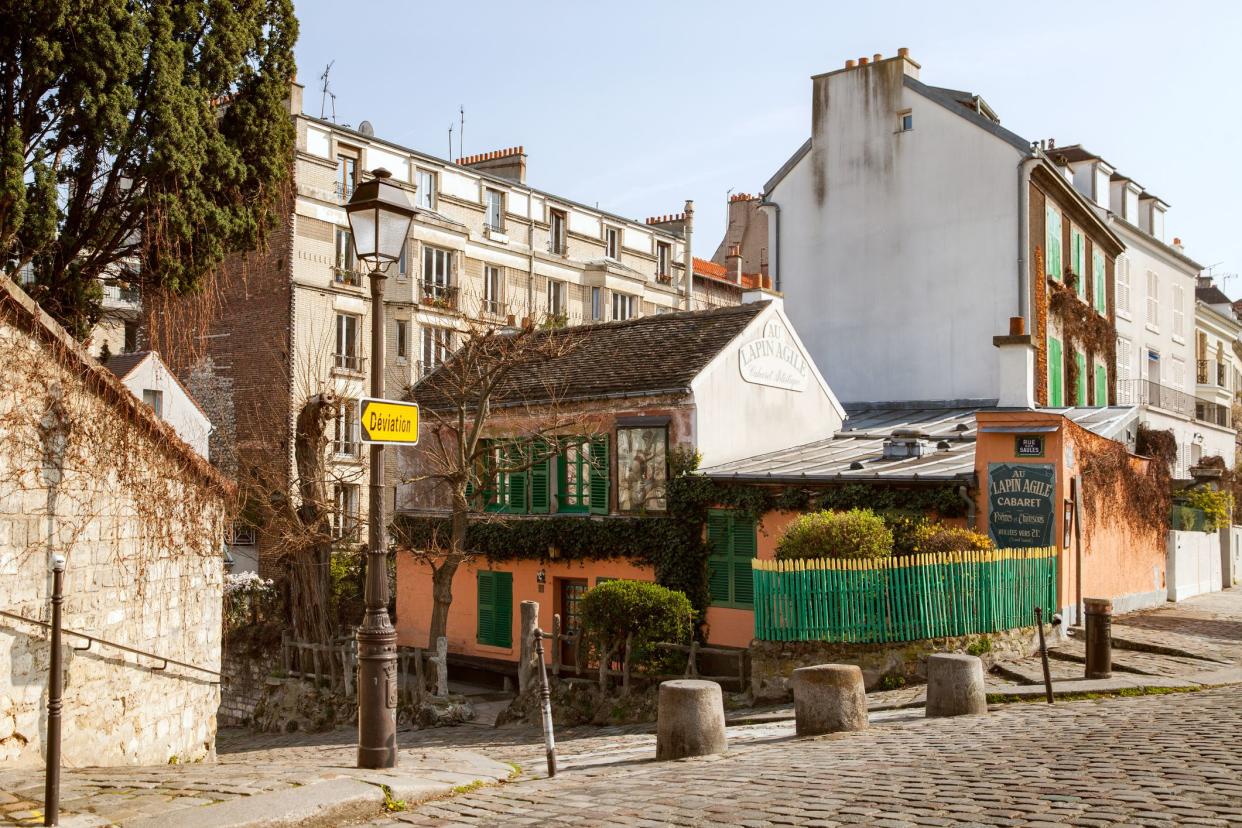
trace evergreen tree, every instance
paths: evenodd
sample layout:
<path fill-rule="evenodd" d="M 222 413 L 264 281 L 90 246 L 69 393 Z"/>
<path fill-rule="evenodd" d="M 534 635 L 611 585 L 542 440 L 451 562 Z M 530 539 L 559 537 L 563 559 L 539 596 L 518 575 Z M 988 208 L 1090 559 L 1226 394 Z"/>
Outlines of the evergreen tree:
<path fill-rule="evenodd" d="M 81 339 L 99 317 L 102 278 L 114 278 L 150 289 L 186 294 L 229 252 L 256 247 L 272 222 L 275 201 L 291 172 L 294 128 L 285 102 L 295 70 L 293 52 L 298 29 L 291 0 L 10 0 L 0 5 L 0 262 L 8 274 L 29 263 L 35 280 L 28 290 L 52 316 Z"/>

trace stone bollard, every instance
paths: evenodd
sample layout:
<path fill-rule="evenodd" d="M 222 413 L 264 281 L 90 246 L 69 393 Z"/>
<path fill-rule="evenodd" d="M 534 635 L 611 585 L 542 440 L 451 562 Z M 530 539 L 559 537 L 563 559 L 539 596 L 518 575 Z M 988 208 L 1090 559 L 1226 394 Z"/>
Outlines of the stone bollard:
<path fill-rule="evenodd" d="M 670 760 L 693 756 L 722 753 L 727 749 L 722 691 L 719 685 L 713 682 L 700 680 L 672 680 L 660 683 L 658 695 L 657 734 L 657 760 Z"/>
<path fill-rule="evenodd" d="M 797 735 L 804 736 L 838 732 L 864 730 L 868 725 L 867 707 L 863 677 L 860 669 L 857 665 L 825 664 L 794 669 L 792 679 Z"/>
<path fill-rule="evenodd" d="M 987 710 L 982 663 L 978 657 L 965 654 L 941 653 L 929 656 L 927 667 L 927 694 L 925 715 L 930 717 L 984 714 Z"/>

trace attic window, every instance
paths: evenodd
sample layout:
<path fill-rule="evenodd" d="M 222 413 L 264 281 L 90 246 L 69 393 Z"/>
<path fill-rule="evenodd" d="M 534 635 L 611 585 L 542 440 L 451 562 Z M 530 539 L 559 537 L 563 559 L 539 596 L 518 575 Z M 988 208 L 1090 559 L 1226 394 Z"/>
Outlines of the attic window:
<path fill-rule="evenodd" d="M 906 132 L 913 130 L 913 118 L 912 111 L 908 109 L 897 113 L 898 125 L 898 132 Z"/>

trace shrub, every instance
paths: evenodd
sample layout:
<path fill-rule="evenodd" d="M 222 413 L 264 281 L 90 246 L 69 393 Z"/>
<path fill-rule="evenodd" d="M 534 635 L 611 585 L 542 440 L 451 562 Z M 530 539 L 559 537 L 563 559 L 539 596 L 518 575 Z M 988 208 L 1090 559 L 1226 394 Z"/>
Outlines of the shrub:
<path fill-rule="evenodd" d="M 655 666 L 665 655 L 652 645 L 659 642 L 684 643 L 689 641 L 693 623 L 693 609 L 685 594 L 653 583 L 628 580 L 616 580 L 602 583 L 591 589 L 583 596 L 579 605 L 584 635 L 603 651 L 613 650 L 616 658 L 623 657 L 626 637 L 633 634 L 632 664 L 639 668 Z"/>
<path fill-rule="evenodd" d="M 915 542 L 913 551 L 919 553 L 938 553 L 980 550 L 991 550 L 995 548 L 989 536 L 965 528 L 946 526 L 942 524 L 924 524 L 915 533 Z"/>
<path fill-rule="evenodd" d="M 223 589 L 223 611 L 224 629 L 229 630 L 238 630 L 248 626 L 261 624 L 271 620 L 275 612 L 278 595 L 272 580 L 262 578 L 254 571 L 225 575 Z"/>
<path fill-rule="evenodd" d="M 914 553 L 917 543 L 917 536 L 920 529 L 932 522 L 923 513 L 895 510 L 887 510 L 879 513 L 887 528 L 893 533 L 893 555 L 904 555 Z"/>
<path fill-rule="evenodd" d="M 1204 530 L 1209 532 L 1223 526 L 1228 526 L 1230 522 L 1230 514 L 1233 504 L 1232 496 L 1229 492 L 1215 489 L 1200 485 L 1186 491 L 1183 497 L 1185 504 L 1191 508 L 1200 510 L 1205 514 L 1206 520 Z"/>
<path fill-rule="evenodd" d="M 776 553 L 777 557 L 783 559 L 812 558 L 881 558 L 891 555 L 894 543 L 893 533 L 885 524 L 884 520 L 869 509 L 852 509 L 845 512 L 822 511 L 802 515 L 792 522 L 778 543 Z"/>

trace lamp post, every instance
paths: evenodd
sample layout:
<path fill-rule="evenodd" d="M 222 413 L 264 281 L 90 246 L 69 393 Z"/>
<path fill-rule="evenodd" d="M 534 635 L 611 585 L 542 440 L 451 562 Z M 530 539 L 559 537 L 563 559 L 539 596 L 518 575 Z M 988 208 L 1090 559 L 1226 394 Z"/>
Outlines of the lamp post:
<path fill-rule="evenodd" d="M 383 511 L 384 445 L 372 443 L 370 451 L 367 558 L 363 621 L 357 632 L 358 656 L 358 768 L 389 768 L 397 766 L 396 731 L 396 634 L 387 611 L 389 597 L 386 566 L 387 542 Z M 387 267 L 400 257 L 415 210 L 407 192 L 389 181 L 391 174 L 381 167 L 372 172 L 373 178 L 357 186 L 346 208 L 357 259 L 369 265 L 372 306 L 371 349 L 371 397 L 384 398 L 384 312 L 383 299 Z"/>

